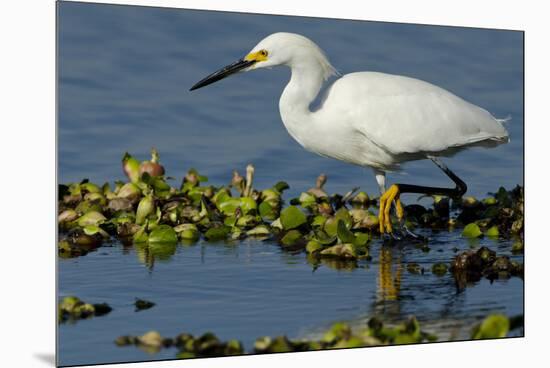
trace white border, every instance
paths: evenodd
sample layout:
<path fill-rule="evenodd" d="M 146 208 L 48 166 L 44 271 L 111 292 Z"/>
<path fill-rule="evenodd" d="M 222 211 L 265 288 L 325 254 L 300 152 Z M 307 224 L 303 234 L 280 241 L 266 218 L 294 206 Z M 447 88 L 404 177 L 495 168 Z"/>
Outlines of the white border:
<path fill-rule="evenodd" d="M 317 367 L 331 367 L 342 363 L 374 366 L 378 364 L 445 367 L 490 366 L 508 367 L 549 360 L 536 360 L 544 353 L 548 311 L 546 274 L 549 244 L 545 227 L 548 221 L 544 205 L 548 203 L 544 190 L 548 180 L 544 172 L 549 166 L 545 160 L 549 124 L 546 103 L 548 92 L 548 47 L 546 19 L 543 5 L 529 5 L 525 2 L 491 1 L 377 1 L 373 2 L 342 0 L 337 2 L 277 0 L 269 1 L 234 0 L 230 2 L 221 0 L 165 1 L 95 1 L 105 3 L 116 3 L 298 15 L 433 24 L 438 24 L 526 30 L 526 209 L 527 213 L 526 302 L 526 338 L 495 341 L 438 344 L 419 346 L 376 348 L 231 358 L 204 359 L 182 362 L 142 363 L 123 367 L 278 367 L 282 365 L 313 365 Z M 0 267 L 3 293 L 0 311 L 2 352 L 0 359 L 2 367 L 30 367 L 50 366 L 43 357 L 54 354 L 54 302 L 55 216 L 55 182 L 54 85 L 55 15 L 53 1 L 39 0 L 33 1 L 13 0 L 2 5 L 1 37 L 2 92 L 0 148 L 2 161 L 0 214 L 2 212 L 1 231 L 2 263 Z"/>

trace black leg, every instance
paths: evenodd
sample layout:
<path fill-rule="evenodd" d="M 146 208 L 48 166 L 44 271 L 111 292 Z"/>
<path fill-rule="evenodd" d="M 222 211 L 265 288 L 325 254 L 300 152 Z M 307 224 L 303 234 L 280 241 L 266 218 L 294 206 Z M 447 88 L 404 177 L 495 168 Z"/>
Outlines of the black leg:
<path fill-rule="evenodd" d="M 431 195 L 439 195 L 448 196 L 452 198 L 458 198 L 462 196 L 466 193 L 467 189 L 467 185 L 455 174 L 444 164 L 435 157 L 431 156 L 427 156 L 455 183 L 456 187 L 454 188 L 446 188 L 422 186 L 417 185 L 405 184 L 397 184 L 400 193 L 415 193 Z"/>

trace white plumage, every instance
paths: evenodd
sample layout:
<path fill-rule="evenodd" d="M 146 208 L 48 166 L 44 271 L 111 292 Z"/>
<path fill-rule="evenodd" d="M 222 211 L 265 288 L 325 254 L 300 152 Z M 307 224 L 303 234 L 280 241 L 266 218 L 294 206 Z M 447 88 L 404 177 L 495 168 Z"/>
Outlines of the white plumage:
<path fill-rule="evenodd" d="M 316 153 L 358 165 L 386 170 L 395 169 L 398 164 L 405 161 L 426 158 L 426 154 L 437 155 L 448 155 L 465 146 L 480 144 L 507 142 L 508 134 L 501 122 L 485 110 L 468 102 L 437 86 L 414 78 L 374 72 L 360 72 L 348 74 L 336 80 L 327 90 L 319 107 L 311 112 L 310 105 L 316 99 L 324 81 L 335 72 L 325 56 L 314 42 L 300 35 L 285 33 L 275 33 L 262 40 L 250 53 L 267 49 L 270 59 L 253 65 L 251 69 L 270 67 L 278 64 L 290 67 L 292 76 L 281 97 L 279 105 L 282 120 L 290 134 L 305 148 Z"/>
<path fill-rule="evenodd" d="M 328 87 L 318 106 L 312 110 L 311 105 L 316 100 L 323 84 L 330 77 L 338 74 L 320 48 L 305 36 L 289 33 L 275 33 L 262 40 L 241 60 L 207 77 L 195 85 L 192 90 L 212 83 L 238 71 L 246 71 L 283 65 L 291 69 L 291 77 L 280 98 L 279 107 L 282 120 L 290 135 L 306 149 L 320 155 L 373 169 L 381 191 L 385 192 L 385 171 L 396 169 L 403 162 L 437 156 L 447 156 L 472 145 L 491 146 L 508 142 L 508 133 L 502 124 L 503 120 L 495 118 L 487 111 L 435 85 L 410 77 L 373 72 L 360 72 L 348 74 L 339 78 Z M 395 188 L 389 196 L 390 200 L 398 199 L 399 190 Z M 391 232 L 388 218 L 381 213 L 380 218 Z M 436 162 L 441 168 L 445 165 Z"/>

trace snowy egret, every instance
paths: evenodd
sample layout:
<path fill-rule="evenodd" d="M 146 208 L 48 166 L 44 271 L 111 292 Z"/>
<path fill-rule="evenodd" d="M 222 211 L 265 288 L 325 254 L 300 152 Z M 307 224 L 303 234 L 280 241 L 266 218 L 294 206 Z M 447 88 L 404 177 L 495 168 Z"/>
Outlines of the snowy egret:
<path fill-rule="evenodd" d="M 321 97 L 319 106 L 312 110 L 310 105 L 316 100 L 323 84 L 332 76 L 340 76 L 320 48 L 311 40 L 301 35 L 281 32 L 272 34 L 261 41 L 243 58 L 206 77 L 194 85 L 191 90 L 200 88 L 239 72 L 284 65 L 291 69 L 291 77 L 280 98 L 279 107 L 281 118 L 289 134 L 305 149 L 321 155 L 372 169 L 381 192 L 379 217 L 381 233 L 393 234 L 389 211 L 394 202 L 397 218 L 401 224 L 404 214 L 400 198 L 401 193 L 437 194 L 457 198 L 466 192 L 466 184 L 439 160 L 437 156 L 449 156 L 467 147 L 476 146 L 493 146 L 509 141 L 507 130 L 502 125 L 504 120 L 495 118 L 487 111 L 435 85 L 413 78 L 376 72 L 357 72 L 344 75 L 335 80 Z M 394 184 L 386 190 L 386 172 L 398 169 L 400 162 L 430 158 L 456 184 L 455 188 L 442 188 L 403 184 Z"/>

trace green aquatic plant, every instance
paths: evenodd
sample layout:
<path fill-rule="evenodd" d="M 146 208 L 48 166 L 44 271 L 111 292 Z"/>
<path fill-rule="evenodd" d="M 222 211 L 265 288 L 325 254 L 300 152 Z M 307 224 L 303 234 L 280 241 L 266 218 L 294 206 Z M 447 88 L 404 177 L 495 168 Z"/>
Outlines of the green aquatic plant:
<path fill-rule="evenodd" d="M 203 239 L 210 241 L 235 241 L 250 237 L 272 238 L 276 240 L 285 251 L 306 253 L 315 257 L 368 258 L 370 243 L 379 236 L 379 217 L 368 208 L 377 202 L 365 192 L 358 192 L 354 189 L 343 195 L 327 193 L 324 187 L 328 177 L 324 174 L 319 175 L 314 186 L 285 206 L 282 193 L 290 186 L 282 180 L 270 188 L 261 190 L 253 187 L 255 171 L 252 165 L 247 165 L 245 178 L 235 170 L 229 186 L 207 185 L 208 178 L 192 168 L 187 171 L 179 188 L 172 187 L 160 166 L 158 152 L 153 148 L 151 159 L 141 163 L 127 152 L 122 159 L 124 172 L 129 182 L 116 181 L 113 188 L 107 183 L 100 186 L 85 179 L 80 182 L 59 186 L 59 210 L 58 217 L 60 234 L 59 255 L 63 257 L 81 256 L 115 237 L 126 244 L 130 242 L 141 243 L 157 242 L 158 234 L 163 233 L 161 243 L 179 241 L 189 244 Z M 433 208 L 426 208 L 417 204 L 404 206 L 407 227 L 437 230 L 464 226 L 463 237 L 473 239 L 484 236 L 502 239 L 515 238 L 514 252 L 521 252 L 519 245 L 523 246 L 523 189 L 519 186 L 509 191 L 502 188 L 482 201 L 469 197 L 451 203 L 447 198 L 434 196 Z M 430 250 L 426 242 L 421 249 Z"/>
<path fill-rule="evenodd" d="M 475 326 L 472 332 L 471 339 L 486 339 L 499 338 L 506 337 L 508 332 L 510 328 L 510 323 L 509 318 L 505 316 L 500 314 L 494 314 L 486 317 L 480 324 Z"/>
<path fill-rule="evenodd" d="M 58 304 L 58 323 L 73 322 L 82 319 L 90 318 L 94 316 L 101 316 L 109 313 L 112 309 L 107 303 L 95 304 L 86 303 L 80 299 L 74 296 L 66 296 Z"/>

